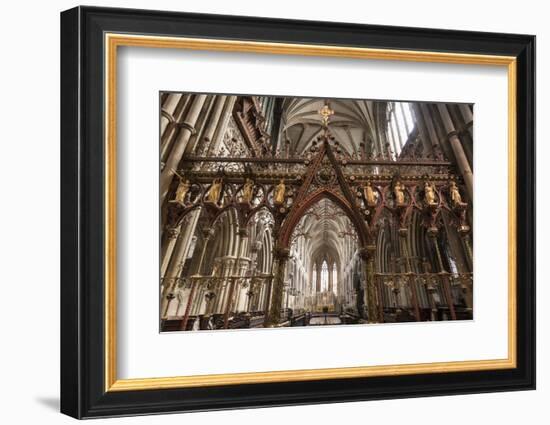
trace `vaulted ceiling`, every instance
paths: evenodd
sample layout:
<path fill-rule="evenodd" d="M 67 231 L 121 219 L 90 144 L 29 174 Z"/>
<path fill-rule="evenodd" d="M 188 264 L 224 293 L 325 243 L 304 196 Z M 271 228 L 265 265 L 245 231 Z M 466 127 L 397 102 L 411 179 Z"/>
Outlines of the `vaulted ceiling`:
<path fill-rule="evenodd" d="M 354 234 L 353 225 L 342 209 L 330 200 L 325 198 L 314 205 L 304 214 L 298 226 L 300 233 L 306 235 L 307 253 L 312 265 L 324 259 L 330 259 L 336 262 L 338 265 L 343 266 L 341 256 L 344 251 L 343 246 L 347 239 Z"/>
<path fill-rule="evenodd" d="M 377 140 L 381 125 L 385 125 L 386 117 L 387 103 L 382 101 L 331 99 L 329 105 L 334 112 L 330 119 L 330 129 L 333 136 L 339 141 L 342 148 L 350 155 L 358 153 L 360 148 L 360 143 L 365 142 Z M 322 129 L 320 110 L 325 105 L 325 99 L 319 98 L 287 98 L 283 100 L 282 125 L 283 138 L 290 146 L 290 153 L 294 155 L 301 155 L 305 152 Z"/>

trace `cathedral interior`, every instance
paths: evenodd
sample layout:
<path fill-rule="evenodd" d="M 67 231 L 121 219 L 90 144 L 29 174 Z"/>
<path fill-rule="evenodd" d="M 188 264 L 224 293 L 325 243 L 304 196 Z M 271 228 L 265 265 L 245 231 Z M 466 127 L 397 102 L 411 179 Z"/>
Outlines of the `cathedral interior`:
<path fill-rule="evenodd" d="M 164 332 L 176 331 L 460 320 L 473 319 L 473 255 L 472 251 L 473 165 L 473 105 L 457 104 L 261 96 L 242 96 L 167 92 L 160 93 L 160 211 L 161 215 L 160 308 L 160 329 Z"/>

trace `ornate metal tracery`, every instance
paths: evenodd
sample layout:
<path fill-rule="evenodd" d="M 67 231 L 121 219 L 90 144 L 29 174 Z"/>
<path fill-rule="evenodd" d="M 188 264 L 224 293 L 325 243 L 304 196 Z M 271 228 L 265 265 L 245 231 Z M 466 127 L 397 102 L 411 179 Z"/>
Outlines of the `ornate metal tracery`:
<path fill-rule="evenodd" d="M 287 148 L 273 148 L 273 136 L 267 131 L 268 121 L 262 111 L 263 105 L 254 97 L 240 97 L 236 100 L 219 154 L 202 149 L 182 157 L 169 191 L 171 195 L 162 208 L 163 239 L 168 239 L 172 231 L 181 227 L 186 217 L 197 216 L 201 229 L 210 229 L 230 210 L 235 218 L 235 232 L 242 232 L 241 242 L 246 239 L 245 230 L 263 216 L 262 232 L 269 230 L 270 251 L 262 254 L 262 263 L 267 264 L 265 257 L 271 255 L 272 267 L 268 274 L 260 276 L 250 267 L 253 259 L 239 253 L 232 272 L 223 276 L 177 278 L 178 286 L 165 279 L 162 287 L 186 289 L 195 296 L 196 287 L 200 287 L 209 307 L 205 311 L 212 311 L 221 293 L 232 299 L 236 287 L 246 288 L 247 309 L 258 305 L 258 285 L 263 287 L 265 325 L 280 324 L 284 295 L 298 297 L 304 295 L 295 287 L 289 288 L 285 281 L 293 244 L 300 238 L 308 238 L 308 232 L 299 224 L 302 218 L 308 216 L 333 220 L 342 216 L 348 218 L 352 227 L 338 232 L 341 238 L 350 238 L 357 250 L 357 264 L 362 263 L 360 277 L 364 303 L 365 316 L 371 322 L 384 320 L 384 305 L 400 310 L 402 292 L 409 291 L 412 302 L 412 313 L 417 321 L 422 319 L 419 305 L 423 296 L 434 311 L 437 305 L 447 305 L 450 318 L 456 318 L 453 297 L 453 290 L 458 284 L 471 310 L 471 272 L 453 272 L 443 260 L 438 236 L 452 226 L 461 239 L 471 265 L 470 226 L 468 222 L 469 201 L 460 172 L 437 145 L 429 151 L 417 131 L 396 155 L 389 146 L 384 150 L 366 149 L 367 143 L 360 143 L 358 151 L 350 153 L 331 132 L 331 122 L 334 112 L 327 101 L 318 111 L 321 117 L 319 131 L 304 154 L 292 156 Z M 410 250 L 411 229 L 426 236 L 426 243 L 421 244 L 425 256 L 433 259 L 432 271 L 425 270 Z M 381 259 L 386 255 L 378 241 L 389 225 L 395 232 L 386 234 L 398 263 Z M 224 326 L 228 326 L 229 314 L 234 305 L 225 299 Z M 206 251 L 212 236 L 205 235 L 201 247 Z M 239 266 L 244 256 L 248 262 L 247 271 L 241 272 Z M 331 200 L 323 205 L 326 211 L 319 211 L 320 202 L 325 199 Z M 187 318 L 181 326 L 187 327 Z"/>

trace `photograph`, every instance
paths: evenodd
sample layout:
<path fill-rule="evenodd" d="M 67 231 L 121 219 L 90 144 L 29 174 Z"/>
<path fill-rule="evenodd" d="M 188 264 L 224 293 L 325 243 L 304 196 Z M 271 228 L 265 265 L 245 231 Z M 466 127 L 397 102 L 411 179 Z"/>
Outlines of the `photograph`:
<path fill-rule="evenodd" d="M 159 304 L 160 332 L 334 326 L 466 320 L 473 320 L 473 202 L 474 170 L 473 104 L 435 102 L 251 95 L 160 91 L 159 127 L 160 289 Z"/>
<path fill-rule="evenodd" d="M 8 121 L 11 172 L 16 206 L 28 204 L 28 189 L 36 187 L 36 170 L 49 169 L 60 188 L 60 200 L 51 214 L 60 229 L 58 236 L 36 237 L 36 231 L 51 231 L 56 225 L 29 226 L 32 209 L 16 209 L 19 216 L 30 216 L 22 227 L 11 225 L 16 242 L 12 251 L 25 254 L 5 288 L 14 290 L 7 316 L 19 320 L 11 330 L 21 342 L 21 329 L 34 329 L 37 317 L 59 334 L 59 345 L 41 363 L 25 362 L 26 369 L 8 386 L 19 389 L 22 376 L 35 375 L 38 389 L 54 383 L 61 413 L 79 419 L 194 412 L 199 421 L 282 423 L 284 416 L 255 417 L 274 407 L 292 406 L 292 419 L 330 423 L 354 416 L 387 421 L 389 405 L 397 422 L 426 421 L 426 414 L 463 422 L 463 417 L 448 412 L 484 410 L 498 413 L 505 423 L 517 423 L 549 396 L 536 387 L 538 342 L 536 288 L 537 231 L 536 154 L 536 35 L 549 27 L 532 8 L 500 8 L 498 21 L 491 6 L 456 7 L 451 15 L 440 7 L 424 8 L 399 0 L 383 15 L 376 8 L 314 7 L 265 3 L 255 10 L 222 2 L 211 10 L 202 4 L 171 10 L 111 7 L 77 6 L 61 11 L 59 29 L 39 12 L 32 23 L 55 40 L 61 67 L 41 67 L 55 84 L 31 78 L 8 79 L 16 101 L 6 103 L 16 119 Z M 39 269 L 55 268 L 60 274 L 60 291 L 35 284 L 41 295 L 29 297 L 34 306 L 22 315 L 19 277 L 29 266 L 29 240 L 44 246 L 36 252 L 51 254 L 54 239 L 60 237 L 59 260 L 38 254 Z M 20 55 L 22 43 L 13 43 L 17 59 L 7 70 L 22 76 L 53 57 L 39 36 L 30 44 L 33 55 Z M 40 137 L 30 138 L 40 156 L 22 174 L 21 129 L 29 127 L 29 117 L 39 120 Z M 60 109 L 29 110 L 29 99 L 51 99 L 60 84 Z M 60 133 L 60 150 L 48 147 L 47 127 Z M 14 418 L 30 411 L 23 397 L 13 410 Z M 51 392 L 36 392 L 42 405 L 52 404 Z M 38 340 L 32 335 L 23 351 L 32 353 Z M 44 348 L 58 337 L 40 332 Z M 172 423 L 183 417 L 167 414 L 157 420 Z M 60 313 L 55 323 L 46 321 L 52 308 Z M 220 410 L 251 409 L 235 416 Z M 48 92 L 37 97 L 35 83 Z M 33 415 L 43 419 L 45 407 Z M 28 185 L 15 184 L 22 175 Z"/>

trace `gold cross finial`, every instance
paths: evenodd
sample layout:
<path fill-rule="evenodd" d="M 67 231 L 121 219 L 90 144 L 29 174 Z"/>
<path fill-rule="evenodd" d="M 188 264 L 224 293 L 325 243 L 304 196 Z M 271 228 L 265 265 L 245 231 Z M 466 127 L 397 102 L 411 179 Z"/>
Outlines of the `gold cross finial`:
<path fill-rule="evenodd" d="M 325 105 L 318 111 L 322 118 L 322 125 L 324 128 L 328 127 L 330 116 L 334 114 L 334 110 L 332 110 L 329 106 L 329 105 L 328 101 L 325 101 Z"/>

